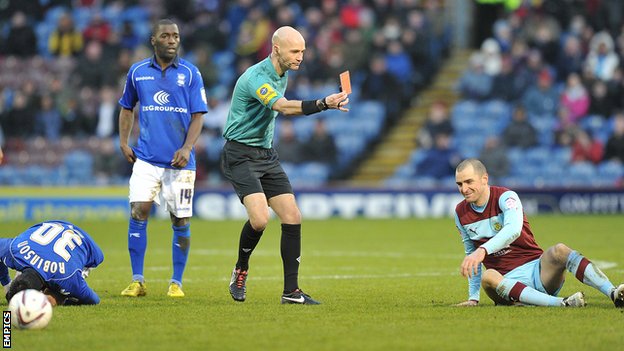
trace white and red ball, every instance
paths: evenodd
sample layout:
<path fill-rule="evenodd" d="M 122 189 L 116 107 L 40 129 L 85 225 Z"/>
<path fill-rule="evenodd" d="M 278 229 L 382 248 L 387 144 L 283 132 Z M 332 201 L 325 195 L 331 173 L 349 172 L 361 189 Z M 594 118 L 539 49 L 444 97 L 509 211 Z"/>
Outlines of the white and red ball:
<path fill-rule="evenodd" d="M 52 318 L 53 311 L 52 306 L 45 294 L 40 291 L 32 289 L 28 289 L 19 292 L 12 297 L 9 303 L 9 309 L 11 312 L 12 325 L 20 329 L 41 329 L 46 327 Z"/>

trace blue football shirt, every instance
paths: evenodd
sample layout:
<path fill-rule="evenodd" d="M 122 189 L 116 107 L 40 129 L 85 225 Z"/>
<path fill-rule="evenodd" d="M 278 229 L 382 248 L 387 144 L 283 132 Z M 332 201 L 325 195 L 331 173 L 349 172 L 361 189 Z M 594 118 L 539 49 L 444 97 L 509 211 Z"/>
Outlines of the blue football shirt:
<path fill-rule="evenodd" d="M 96 267 L 103 261 L 104 257 L 102 250 L 84 230 L 68 222 L 62 221 L 49 221 L 34 225 L 13 239 L 0 239 L 1 274 L 0 279 L 4 285 L 9 280 L 7 267 L 19 271 L 29 267 L 35 269 L 52 289 L 70 298 L 67 303 L 86 304 L 99 304 L 99 297 L 88 285 L 82 275 L 83 269 Z"/>
<path fill-rule="evenodd" d="M 176 57 L 173 63 L 163 71 L 156 61 L 154 56 L 138 62 L 132 65 L 128 72 L 123 94 L 119 101 L 121 107 L 131 110 L 139 103 L 139 118 L 140 134 L 137 143 L 133 148 L 137 158 L 156 166 L 166 168 L 173 168 L 170 164 L 174 154 L 185 142 L 192 114 L 207 112 L 207 102 L 201 74 L 196 67 L 184 59 Z M 195 150 L 192 149 L 188 164 L 184 169 L 195 170 Z"/>

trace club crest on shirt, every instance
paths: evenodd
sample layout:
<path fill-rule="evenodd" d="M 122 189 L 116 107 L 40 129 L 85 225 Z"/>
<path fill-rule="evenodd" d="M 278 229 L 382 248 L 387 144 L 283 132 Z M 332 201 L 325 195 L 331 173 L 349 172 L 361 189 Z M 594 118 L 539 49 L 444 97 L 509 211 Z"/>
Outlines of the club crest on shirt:
<path fill-rule="evenodd" d="M 497 219 L 493 218 L 492 217 L 491 224 L 492 228 L 497 232 L 499 232 L 502 228 L 503 227 L 502 225 Z"/>
<path fill-rule="evenodd" d="M 185 74 L 181 73 L 178 73 L 177 76 L 177 85 L 180 86 L 184 86 L 185 84 L 186 77 Z"/>
<path fill-rule="evenodd" d="M 264 105 L 266 105 L 270 100 L 274 98 L 277 94 L 273 88 L 267 83 L 265 83 L 256 90 L 256 93 L 259 98 Z"/>

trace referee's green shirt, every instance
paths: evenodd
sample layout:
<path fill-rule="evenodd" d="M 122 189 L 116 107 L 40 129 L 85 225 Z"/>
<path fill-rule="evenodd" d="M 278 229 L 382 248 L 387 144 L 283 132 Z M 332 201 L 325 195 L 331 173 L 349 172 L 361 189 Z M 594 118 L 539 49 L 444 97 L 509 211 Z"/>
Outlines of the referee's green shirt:
<path fill-rule="evenodd" d="M 266 148 L 272 148 L 275 124 L 275 119 L 278 113 L 271 109 L 273 104 L 282 97 L 286 89 L 288 78 L 288 71 L 281 77 L 276 73 L 269 56 L 262 61 L 248 68 L 239 78 L 236 83 L 232 97 L 231 105 L 222 137 L 228 140 L 233 140 L 250 146 Z"/>

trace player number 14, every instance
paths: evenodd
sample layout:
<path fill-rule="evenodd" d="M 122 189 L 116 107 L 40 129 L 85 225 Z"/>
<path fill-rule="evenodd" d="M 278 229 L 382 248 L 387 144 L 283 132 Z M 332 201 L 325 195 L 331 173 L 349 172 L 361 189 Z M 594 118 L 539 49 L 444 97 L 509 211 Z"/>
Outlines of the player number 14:
<path fill-rule="evenodd" d="M 181 189 L 180 195 L 180 199 L 179 203 L 181 204 L 185 202 L 185 200 L 187 204 L 190 204 L 192 199 L 193 189 Z"/>

